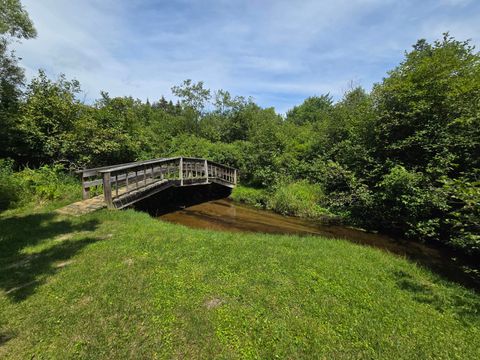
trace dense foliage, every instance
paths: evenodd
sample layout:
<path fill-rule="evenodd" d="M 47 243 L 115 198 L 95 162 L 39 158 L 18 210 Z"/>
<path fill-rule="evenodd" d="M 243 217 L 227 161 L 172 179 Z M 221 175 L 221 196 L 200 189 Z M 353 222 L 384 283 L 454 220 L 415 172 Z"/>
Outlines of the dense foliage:
<path fill-rule="evenodd" d="M 36 206 L 48 204 L 57 205 L 78 200 L 81 197 L 79 180 L 69 175 L 61 164 L 56 164 L 51 166 L 47 165 L 42 166 L 36 169 L 26 167 L 20 171 L 14 171 L 12 161 L 0 159 L 0 211 L 10 208 L 18 208 L 24 206 Z"/>
<path fill-rule="evenodd" d="M 111 97 L 106 91 L 91 105 L 82 103 L 80 83 L 62 76 L 53 81 L 42 71 L 25 86 L 23 73 L 14 54 L 7 50 L 9 37 L 28 38 L 36 35 L 32 24 L 17 1 L 11 1 L 10 7 L 16 12 L 16 22 L 3 21 L 9 14 L 1 14 L 0 33 L 4 36 L 0 45 L 0 158 L 13 159 L 17 167 L 27 165 L 37 167 L 60 162 L 71 168 L 119 163 L 141 159 L 179 155 L 204 157 L 240 168 L 242 184 L 267 190 L 270 207 L 280 212 L 304 216 L 313 216 L 330 212 L 343 216 L 350 223 L 422 241 L 437 241 L 451 245 L 473 255 L 480 254 L 479 216 L 480 198 L 480 56 L 468 42 L 457 41 L 446 33 L 442 39 L 431 44 L 423 40 L 418 41 L 402 62 L 368 93 L 360 88 L 352 88 L 336 104 L 329 95 L 311 96 L 282 117 L 272 108 L 261 108 L 250 98 L 233 96 L 225 90 L 211 91 L 201 82 L 195 83 L 189 80 L 171 89 L 178 102 L 167 101 L 163 96 L 156 102 L 145 102 L 129 97 Z M 254 203 L 259 192 L 244 191 L 237 197 Z M 10 191 L 2 189 L 2 204 L 9 204 Z M 254 199 L 244 199 L 249 193 Z"/>

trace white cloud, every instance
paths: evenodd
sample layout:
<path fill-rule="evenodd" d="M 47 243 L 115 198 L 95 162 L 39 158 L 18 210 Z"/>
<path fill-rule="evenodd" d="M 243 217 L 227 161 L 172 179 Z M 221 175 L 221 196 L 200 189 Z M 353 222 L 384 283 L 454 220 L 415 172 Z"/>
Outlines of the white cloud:
<path fill-rule="evenodd" d="M 447 29 L 460 39 L 473 37 L 478 42 L 480 28 L 468 1 L 443 0 L 443 4 L 436 1 L 418 3 L 377 0 L 295 1 L 232 1 L 173 2 L 110 0 L 99 1 L 23 0 L 38 30 L 38 38 L 25 41 L 16 47 L 30 78 L 38 68 L 43 68 L 52 76 L 63 73 L 80 81 L 90 100 L 96 98 L 102 89 L 113 95 L 131 95 L 137 98 L 154 100 L 163 95 L 169 96 L 171 87 L 185 79 L 202 80 L 213 89 L 223 88 L 244 96 L 254 95 L 263 106 L 276 106 L 281 112 L 296 104 L 302 97 L 329 92 L 339 98 L 351 79 L 369 89 L 373 81 L 380 81 L 385 72 L 397 64 L 403 56 L 403 52 L 421 36 L 431 40 L 439 37 Z"/>

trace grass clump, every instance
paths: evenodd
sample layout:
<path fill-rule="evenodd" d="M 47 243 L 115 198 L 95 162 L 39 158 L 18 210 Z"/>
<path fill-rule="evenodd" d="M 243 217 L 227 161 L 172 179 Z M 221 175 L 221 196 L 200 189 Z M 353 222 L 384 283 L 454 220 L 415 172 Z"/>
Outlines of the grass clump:
<path fill-rule="evenodd" d="M 320 206 L 320 204 L 323 198 L 323 193 L 320 185 L 316 184 L 311 184 L 303 179 L 302 181 L 299 181 L 285 184 L 281 183 L 277 185 L 268 201 L 268 208 L 283 215 L 292 215 L 302 217 L 307 217 L 314 218 L 330 214 L 328 210 Z"/>
<path fill-rule="evenodd" d="M 239 185 L 233 189 L 230 197 L 235 201 L 258 207 L 264 208 L 267 206 L 268 200 L 269 195 L 267 189 L 261 189 Z"/>
<path fill-rule="evenodd" d="M 284 215 L 291 215 L 300 217 L 317 218 L 324 216 L 333 215 L 328 210 L 321 206 L 324 196 L 321 186 L 317 184 L 312 184 L 304 180 L 294 182 L 281 181 L 273 187 L 269 189 L 261 189 L 243 186 L 238 186 L 232 191 L 231 198 L 236 201 L 271 210 Z"/>

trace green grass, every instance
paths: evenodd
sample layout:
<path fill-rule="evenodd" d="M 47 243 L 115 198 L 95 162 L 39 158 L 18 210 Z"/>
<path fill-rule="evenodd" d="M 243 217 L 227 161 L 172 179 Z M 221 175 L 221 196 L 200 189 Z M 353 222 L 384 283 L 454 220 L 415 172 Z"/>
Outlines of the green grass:
<path fill-rule="evenodd" d="M 117 359 L 124 358 L 247 358 L 270 359 L 279 358 L 452 359 L 480 359 L 480 295 L 445 280 L 406 260 L 375 249 L 324 238 L 212 232 L 192 229 L 155 220 L 142 213 L 105 210 L 78 218 L 61 217 L 48 212 L 11 212 L 0 216 L 0 359 L 55 358 Z"/>

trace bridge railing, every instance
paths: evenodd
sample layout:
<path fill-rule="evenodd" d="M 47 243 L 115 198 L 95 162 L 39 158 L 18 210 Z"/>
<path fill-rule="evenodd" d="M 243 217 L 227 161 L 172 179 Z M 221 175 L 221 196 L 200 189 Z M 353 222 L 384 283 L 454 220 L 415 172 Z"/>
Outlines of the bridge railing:
<path fill-rule="evenodd" d="M 145 161 L 135 164 L 126 165 L 100 171 L 103 178 L 103 183 L 104 197 L 108 207 L 113 207 L 114 200 L 120 197 L 124 197 L 134 192 L 144 191 L 147 187 L 158 186 L 160 182 L 176 181 L 180 176 L 182 162 L 182 158 L 172 158 L 170 159 L 165 159 Z"/>
<path fill-rule="evenodd" d="M 91 188 L 95 188 L 94 195 L 98 194 L 100 188 L 102 188 L 104 197 L 108 207 L 114 207 L 115 199 L 120 199 L 151 188 L 162 186 L 163 183 L 176 186 L 184 186 L 202 184 L 213 182 L 228 186 L 236 186 L 238 173 L 235 168 L 204 159 L 187 157 L 176 157 L 174 158 L 163 158 L 91 169 L 87 169 L 79 171 L 82 175 L 82 186 L 84 199 L 89 198 Z"/>
<path fill-rule="evenodd" d="M 121 167 L 126 167 L 131 166 L 140 165 L 154 161 L 167 161 L 171 159 L 165 158 L 159 158 L 145 161 L 133 162 L 101 167 L 86 169 L 78 170 L 77 173 L 80 174 L 82 183 L 82 195 L 83 199 L 89 199 L 92 195 L 94 196 L 98 195 L 103 192 L 103 172 L 106 170 L 113 169 Z M 124 181 L 123 177 L 120 178 Z"/>
<path fill-rule="evenodd" d="M 209 161 L 208 160 L 208 178 L 215 181 L 229 185 L 236 185 L 237 183 L 238 172 L 235 168 Z"/>

